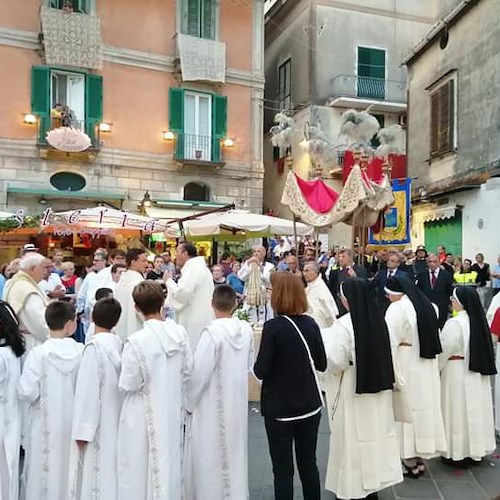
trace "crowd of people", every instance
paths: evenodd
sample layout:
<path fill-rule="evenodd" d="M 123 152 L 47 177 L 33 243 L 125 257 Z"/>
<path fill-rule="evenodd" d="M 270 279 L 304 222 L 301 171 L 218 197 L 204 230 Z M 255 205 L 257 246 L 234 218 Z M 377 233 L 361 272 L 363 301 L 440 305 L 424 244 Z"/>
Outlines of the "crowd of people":
<path fill-rule="evenodd" d="M 350 249 L 338 249 L 329 256 L 312 242 L 295 250 L 287 239 L 278 239 L 268 247 L 258 246 L 240 262 L 227 251 L 211 269 L 192 243 L 179 242 L 174 260 L 168 252 L 149 261 L 145 249 L 114 250 L 96 249 L 84 277 L 75 277 L 75 265 L 56 250 L 51 260 L 26 244 L 22 256 L 5 267 L 0 315 L 0 498 L 9 500 L 124 499 L 248 499 L 247 443 L 248 375 L 252 372 L 262 383 L 261 404 L 273 467 L 275 499 L 293 499 L 294 449 L 304 500 L 320 500 L 321 487 L 315 453 L 321 414 L 327 414 L 331 436 L 325 487 L 341 499 L 376 498 L 378 491 L 402 481 L 404 476 L 417 479 L 426 473 L 424 460 L 439 456 L 452 467 L 468 467 L 496 449 L 491 377 L 497 373 L 491 332 L 500 335 L 500 294 L 494 300 L 486 317 L 476 286 L 463 286 L 446 267 L 447 257 L 417 248 L 415 255 L 390 249 L 358 256 Z M 252 326 L 262 327 L 261 344 L 255 347 Z M 236 309 L 246 311 L 248 322 L 239 319 Z M 475 271 L 478 287 L 487 274 Z"/>

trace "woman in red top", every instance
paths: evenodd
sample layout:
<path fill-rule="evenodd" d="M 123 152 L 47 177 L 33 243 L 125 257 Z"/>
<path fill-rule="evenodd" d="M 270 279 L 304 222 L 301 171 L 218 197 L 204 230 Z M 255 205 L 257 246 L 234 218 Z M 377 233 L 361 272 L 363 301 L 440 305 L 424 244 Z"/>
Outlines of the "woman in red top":
<path fill-rule="evenodd" d="M 73 262 L 66 261 L 60 266 L 64 274 L 61 278 L 62 283 L 66 289 L 66 296 L 70 296 L 70 297 L 74 296 L 75 292 L 75 285 L 77 278 L 75 274 L 75 266 Z"/>

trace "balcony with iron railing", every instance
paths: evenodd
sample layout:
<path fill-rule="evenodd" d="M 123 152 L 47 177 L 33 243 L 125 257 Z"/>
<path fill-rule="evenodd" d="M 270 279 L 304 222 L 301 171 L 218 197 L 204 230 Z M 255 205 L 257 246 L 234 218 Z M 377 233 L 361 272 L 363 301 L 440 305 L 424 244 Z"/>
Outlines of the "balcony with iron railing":
<path fill-rule="evenodd" d="M 175 139 L 175 159 L 182 163 L 205 164 L 217 164 L 221 165 L 223 163 L 221 138 L 213 136 L 205 136 L 201 135 L 178 133 Z"/>
<path fill-rule="evenodd" d="M 63 127 L 69 127 L 86 134 L 90 138 L 91 144 L 89 149 L 98 150 L 101 148 L 101 141 L 99 125 L 95 120 L 76 120 L 71 118 L 47 117 L 41 116 L 38 118 L 37 145 L 40 146 L 48 146 L 47 137 L 48 132 Z"/>
<path fill-rule="evenodd" d="M 333 99 L 346 98 L 369 100 L 406 104 L 407 99 L 406 92 L 406 81 L 398 81 L 372 77 L 340 74 L 333 78 L 331 87 Z"/>

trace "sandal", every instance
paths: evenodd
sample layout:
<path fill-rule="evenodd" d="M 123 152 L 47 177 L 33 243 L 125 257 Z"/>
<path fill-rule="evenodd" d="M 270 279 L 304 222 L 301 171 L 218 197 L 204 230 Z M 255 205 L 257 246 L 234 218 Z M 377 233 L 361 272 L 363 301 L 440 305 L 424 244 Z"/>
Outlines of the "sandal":
<path fill-rule="evenodd" d="M 408 477 L 413 479 L 417 479 L 421 476 L 418 466 L 413 466 L 413 467 L 405 465 L 407 464 L 402 464 L 404 468 L 403 475 L 404 477 Z"/>

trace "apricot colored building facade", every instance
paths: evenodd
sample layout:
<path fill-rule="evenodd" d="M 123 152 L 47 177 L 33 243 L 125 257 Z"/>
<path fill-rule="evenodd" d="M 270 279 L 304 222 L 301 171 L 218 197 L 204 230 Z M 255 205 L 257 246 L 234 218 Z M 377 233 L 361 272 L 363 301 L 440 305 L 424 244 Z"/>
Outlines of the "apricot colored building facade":
<path fill-rule="evenodd" d="M 107 204 L 136 212 L 146 198 L 152 202 L 147 209 L 155 217 L 178 217 L 201 208 L 234 203 L 258 211 L 262 210 L 263 164 L 262 160 L 263 68 L 263 0 L 91 0 L 3 0 L 0 4 L 0 66 L 3 76 L 0 88 L 0 210 L 13 211 L 22 208 L 28 213 L 37 214 L 48 206 L 58 210 Z M 62 127 L 73 127 L 75 137 L 57 136 Z M 90 148 L 77 152 L 81 138 L 91 141 Z"/>

